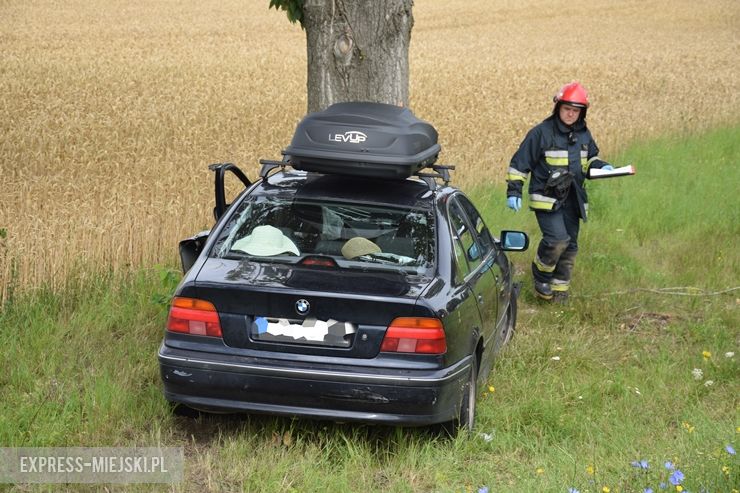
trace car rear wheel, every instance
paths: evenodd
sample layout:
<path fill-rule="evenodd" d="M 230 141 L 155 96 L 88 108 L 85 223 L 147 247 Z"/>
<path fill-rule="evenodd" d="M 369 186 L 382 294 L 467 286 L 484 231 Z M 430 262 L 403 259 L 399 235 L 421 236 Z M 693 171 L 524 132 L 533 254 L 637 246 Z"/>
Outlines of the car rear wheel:
<path fill-rule="evenodd" d="M 517 310 L 517 300 L 516 296 L 512 295 L 509 306 L 506 313 L 506 318 L 503 325 L 501 340 L 501 347 L 505 346 L 509 343 L 513 336 L 515 331 Z"/>
<path fill-rule="evenodd" d="M 461 433 L 467 433 L 473 431 L 475 420 L 475 413 L 477 398 L 477 387 L 478 365 L 477 356 L 473 354 L 468 379 L 463 388 L 459 416 L 458 418 L 442 424 L 442 428 L 449 436 L 454 437 Z"/>

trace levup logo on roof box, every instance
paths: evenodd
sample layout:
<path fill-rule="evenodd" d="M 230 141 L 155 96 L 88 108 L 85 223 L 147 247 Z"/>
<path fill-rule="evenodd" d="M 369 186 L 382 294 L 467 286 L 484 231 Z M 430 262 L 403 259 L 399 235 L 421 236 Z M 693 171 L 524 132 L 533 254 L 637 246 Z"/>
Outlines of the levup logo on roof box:
<path fill-rule="evenodd" d="M 352 131 L 348 131 L 342 134 L 330 134 L 329 139 L 331 141 L 338 142 L 342 142 L 355 144 L 359 144 L 367 140 L 367 136 L 365 133 L 358 131 L 354 130 Z"/>
<path fill-rule="evenodd" d="M 307 115 L 298 125 L 290 145 L 282 152 L 296 169 L 327 174 L 337 174 L 390 179 L 403 179 L 434 163 L 441 149 L 437 141 L 437 132 L 430 124 L 416 118 L 409 109 L 380 103 L 351 103 L 337 103 L 322 111 Z"/>

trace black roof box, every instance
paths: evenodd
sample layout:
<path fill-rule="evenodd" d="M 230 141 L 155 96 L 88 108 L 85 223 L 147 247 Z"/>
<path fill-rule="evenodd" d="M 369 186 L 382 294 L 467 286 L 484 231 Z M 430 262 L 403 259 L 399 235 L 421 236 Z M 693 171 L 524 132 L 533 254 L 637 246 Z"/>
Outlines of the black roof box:
<path fill-rule="evenodd" d="M 438 134 L 432 125 L 415 117 L 409 109 L 386 104 L 363 102 L 336 103 L 323 111 L 309 114 L 298 125 L 291 143 L 282 153 L 294 168 L 314 172 L 383 178 L 403 179 L 434 163 L 441 149 L 437 142 Z"/>

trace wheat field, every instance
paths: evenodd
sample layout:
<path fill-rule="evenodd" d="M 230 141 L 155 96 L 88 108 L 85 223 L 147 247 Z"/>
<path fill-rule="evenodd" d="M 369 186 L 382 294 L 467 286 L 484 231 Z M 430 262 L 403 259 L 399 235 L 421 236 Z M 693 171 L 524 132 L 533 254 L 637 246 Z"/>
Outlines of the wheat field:
<path fill-rule="evenodd" d="M 44 0 L 0 0 L 0 259 L 0 303 L 15 291 L 41 286 L 59 288 L 78 277 L 175 261 L 178 240 L 212 225 L 212 177 L 206 165 L 216 162 L 234 162 L 254 178 L 260 158 L 279 158 L 306 106 L 305 34 L 282 13 L 268 9 L 268 1 Z M 411 108 L 438 128 L 443 149 L 440 161 L 457 165 L 455 184 L 500 183 L 509 160 L 527 129 L 550 113 L 552 95 L 562 83 L 577 79 L 590 89 L 592 104 L 588 120 L 605 157 L 614 156 L 629 142 L 666 134 L 684 135 L 738 122 L 740 5 L 736 0 L 533 1 L 416 0 L 411 48 Z"/>

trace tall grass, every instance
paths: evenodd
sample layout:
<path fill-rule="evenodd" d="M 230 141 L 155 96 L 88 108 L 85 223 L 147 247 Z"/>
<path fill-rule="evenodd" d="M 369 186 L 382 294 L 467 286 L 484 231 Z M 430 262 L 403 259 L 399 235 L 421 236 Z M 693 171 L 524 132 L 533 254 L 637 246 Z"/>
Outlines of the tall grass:
<path fill-rule="evenodd" d="M 699 208 L 680 184 L 689 175 L 697 189 L 722 194 L 739 178 L 734 164 L 740 159 L 739 127 L 687 139 L 664 139 L 629 147 L 614 161 L 637 163 L 638 176 L 590 183 L 593 215 L 584 228 L 570 305 L 542 305 L 532 298 L 528 270 L 533 252 L 512 255 L 524 286 L 517 335 L 497 363 L 479 397 L 477 429 L 474 434 L 449 440 L 424 429 L 404 429 L 242 415 L 187 418 L 172 415 L 161 394 L 156 358 L 166 314 L 165 302 L 177 278 L 167 267 L 150 268 L 133 275 L 106 272 L 59 292 L 44 290 L 17 296 L 0 315 L 0 345 L 7 369 L 0 376 L 0 446 L 184 446 L 186 453 L 186 481 L 171 488 L 175 491 L 331 491 L 466 492 L 488 487 L 489 491 L 566 492 L 570 486 L 582 492 L 639 492 L 667 481 L 666 460 L 685 473 L 684 489 L 691 491 L 729 492 L 740 483 L 740 460 L 725 449 L 729 443 L 738 448 L 739 350 L 738 291 L 706 296 L 678 296 L 659 289 L 691 286 L 710 293 L 734 287 L 738 277 L 736 205 L 731 201 L 707 201 Z M 502 187 L 485 187 L 473 192 L 491 229 L 525 229 L 538 239 L 531 213 L 505 210 Z M 726 179 L 718 184 L 715 173 L 699 173 L 697 163 L 704 160 Z M 162 491 L 161 485 L 126 485 L 123 490 Z M 22 491 L 59 490 L 53 486 L 17 486 Z M 675 208 L 655 207 L 656 195 Z M 631 461 L 647 460 L 649 469 L 633 467 Z M 703 370 L 699 381 L 691 375 L 694 368 Z M 67 485 L 65 489 L 85 491 L 85 486 Z M 667 233 L 660 221 L 672 223 Z"/>
<path fill-rule="evenodd" d="M 0 262 L 0 302 L 14 293 L 44 285 L 61 290 L 72 276 L 84 275 L 102 264 L 117 272 L 174 260 L 176 241 L 211 224 L 212 190 L 208 163 L 233 161 L 256 177 L 259 158 L 279 158 L 305 108 L 306 61 L 304 33 L 264 1 L 233 0 L 190 2 L 96 0 L 55 2 L 7 0 L 0 3 L 0 186 Z M 527 129 L 551 111 L 550 97 L 562 83 L 579 78 L 591 91 L 590 123 L 603 149 L 612 155 L 637 136 L 656 136 L 666 132 L 688 134 L 721 124 L 735 123 L 740 115 L 736 34 L 740 8 L 735 0 L 716 0 L 698 5 L 692 0 L 630 2 L 517 1 L 481 2 L 450 0 L 417 2 L 410 56 L 412 109 L 439 129 L 444 161 L 458 166 L 455 181 L 464 185 L 501 182 L 510 158 Z"/>

